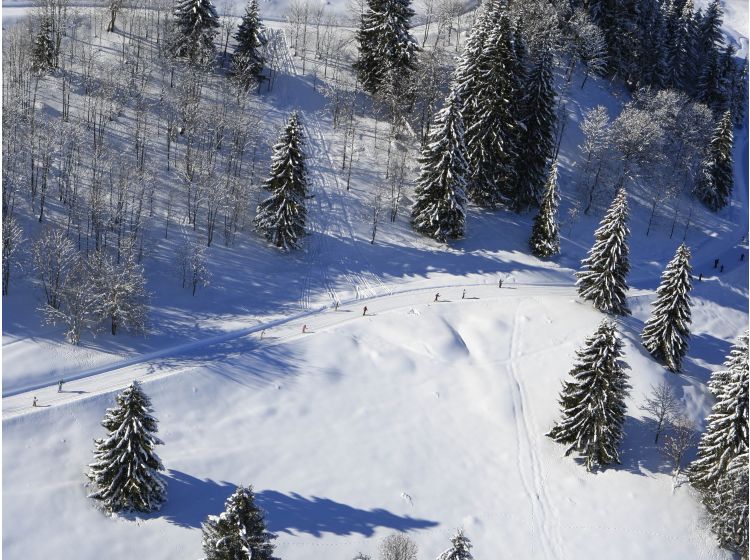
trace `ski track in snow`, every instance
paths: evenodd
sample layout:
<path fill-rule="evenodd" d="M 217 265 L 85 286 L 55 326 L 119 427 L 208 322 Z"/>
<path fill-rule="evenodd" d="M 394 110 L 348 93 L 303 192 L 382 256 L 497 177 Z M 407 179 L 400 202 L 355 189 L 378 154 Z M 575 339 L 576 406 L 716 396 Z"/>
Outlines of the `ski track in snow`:
<path fill-rule="evenodd" d="M 322 306 L 266 322 L 260 322 L 252 326 L 130 358 L 98 367 L 65 377 L 64 393 L 52 393 L 51 397 L 46 395 L 39 401 L 45 406 L 38 409 L 30 407 L 32 399 L 38 391 L 53 391 L 58 384 L 46 382 L 24 387 L 13 388 L 3 393 L 3 418 L 42 411 L 47 405 L 55 406 L 124 388 L 133 380 L 150 381 L 193 369 L 198 364 L 211 362 L 211 354 L 207 350 L 216 347 L 216 352 L 221 351 L 221 345 L 264 331 L 280 343 L 285 343 L 315 333 L 301 334 L 302 323 L 310 324 L 311 319 L 315 319 L 314 333 L 360 318 L 358 313 L 343 313 L 331 312 L 330 306 Z M 497 289 L 494 284 L 473 283 L 458 285 L 445 285 L 402 289 L 389 294 L 363 298 L 372 306 L 379 302 L 379 309 L 383 312 L 415 307 L 430 300 L 435 290 L 459 290 L 470 287 L 483 298 L 524 298 L 529 294 L 542 295 L 557 295 L 568 298 L 576 298 L 574 287 L 569 284 L 523 284 L 523 292 Z M 358 304 L 363 300 L 355 299 L 342 302 L 343 306 Z M 196 359 L 193 354 L 203 350 L 203 355 Z M 460 305 L 459 299 L 450 305 Z M 395 301 L 394 305 L 387 305 L 389 301 Z"/>
<path fill-rule="evenodd" d="M 562 552 L 562 541 L 559 534 L 559 521 L 554 519 L 554 530 L 550 530 L 550 517 L 553 513 L 549 498 L 546 493 L 544 478 L 537 451 L 531 447 L 535 431 L 527 413 L 521 381 L 515 364 L 521 355 L 519 340 L 519 323 L 524 317 L 519 313 L 524 300 L 520 299 L 516 308 L 513 321 L 508 363 L 510 391 L 516 430 L 517 454 L 516 458 L 519 474 L 531 508 L 532 522 L 532 531 L 537 532 L 537 539 L 532 540 L 532 546 L 539 542 L 545 559 L 559 560 L 558 552 Z"/>

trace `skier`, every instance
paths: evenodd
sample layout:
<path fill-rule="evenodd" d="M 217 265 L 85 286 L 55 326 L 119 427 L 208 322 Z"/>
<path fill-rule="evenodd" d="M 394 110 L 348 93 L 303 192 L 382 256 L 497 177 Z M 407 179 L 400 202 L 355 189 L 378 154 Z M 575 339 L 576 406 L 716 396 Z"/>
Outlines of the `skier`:
<path fill-rule="evenodd" d="M 61 393 L 64 381 L 63 379 L 60 379 L 58 383 L 58 393 Z"/>
<path fill-rule="evenodd" d="M 35 395 L 33 398 L 32 405 L 33 407 L 37 407 L 37 398 Z"/>
<path fill-rule="evenodd" d="M 498 281 L 498 288 L 502 288 L 502 285 L 503 281 L 504 280 L 500 279 Z"/>
<path fill-rule="evenodd" d="M 462 300 L 465 299 L 466 292 L 465 288 L 462 293 Z"/>
<path fill-rule="evenodd" d="M 306 333 L 307 332 L 306 329 L 307 328 L 306 324 L 303 324 L 302 331 L 302 333 Z"/>
<path fill-rule="evenodd" d="M 440 294 L 438 293 L 435 294 L 434 302 L 438 302 L 438 301 Z"/>
<path fill-rule="evenodd" d="M 337 311 L 339 307 L 339 303 L 338 299 L 335 303 L 335 311 Z"/>
<path fill-rule="evenodd" d="M 719 263 L 719 259 L 717 257 L 714 262 L 714 269 L 718 268 Z"/>
<path fill-rule="evenodd" d="M 363 316 L 365 316 L 366 315 L 368 310 L 367 306 L 364 306 L 363 312 Z"/>
<path fill-rule="evenodd" d="M 700 273 L 699 276 L 698 280 L 701 281 L 702 281 L 702 273 Z"/>

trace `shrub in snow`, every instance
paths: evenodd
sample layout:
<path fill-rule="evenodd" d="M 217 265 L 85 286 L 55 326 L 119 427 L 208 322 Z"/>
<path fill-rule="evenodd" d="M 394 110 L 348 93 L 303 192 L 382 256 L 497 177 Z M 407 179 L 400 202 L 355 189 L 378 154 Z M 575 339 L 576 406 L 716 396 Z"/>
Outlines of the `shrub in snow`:
<path fill-rule="evenodd" d="M 582 298 L 593 302 L 596 308 L 603 312 L 618 315 L 630 314 L 626 299 L 627 284 L 626 279 L 629 267 L 627 238 L 629 231 L 627 224 L 628 210 L 625 190 L 621 187 L 595 233 L 595 242 L 587 257 L 582 262 L 582 270 L 576 273 L 578 292 Z"/>
<path fill-rule="evenodd" d="M 217 516 L 209 516 L 202 528 L 203 534 L 203 550 L 206 555 L 206 560 L 274 560 L 273 554 L 274 546 L 271 541 L 277 537 L 267 531 L 263 513 L 261 509 L 256 505 L 252 487 L 245 488 L 240 485 L 231 496 L 225 501 L 225 511 Z"/>
<path fill-rule="evenodd" d="M 622 439 L 626 408 L 625 401 L 630 389 L 627 375 L 624 370 L 627 366 L 621 361 L 622 345 L 613 322 L 604 319 L 594 335 L 586 339 L 584 347 L 576 352 L 577 360 L 570 374 L 573 380 L 564 382 L 560 400 L 562 418 L 547 435 L 557 442 L 568 445 L 566 455 L 577 451 L 584 459 L 587 470 L 613 463 L 619 463 L 618 447 Z"/>
<path fill-rule="evenodd" d="M 156 435 L 158 422 L 152 415 L 151 401 L 143 391 L 138 381 L 133 381 L 130 386 L 116 397 L 116 406 L 107 410 L 102 426 L 109 432 L 105 438 L 95 440 L 94 462 L 89 465 L 90 469 L 88 475 L 94 490 L 88 497 L 101 501 L 104 510 L 108 512 L 130 511 L 149 512 L 159 509 L 166 497 L 165 485 L 159 472 L 165 470 L 154 450 L 155 446 L 163 443 Z"/>
<path fill-rule="evenodd" d="M 691 319 L 690 299 L 691 281 L 690 249 L 681 243 L 674 257 L 668 264 L 661 277 L 661 282 L 657 290 L 657 296 L 651 316 L 645 324 L 642 334 L 643 345 L 658 360 L 664 363 L 670 371 L 677 372 L 682 371 L 682 360 L 687 353 Z"/>

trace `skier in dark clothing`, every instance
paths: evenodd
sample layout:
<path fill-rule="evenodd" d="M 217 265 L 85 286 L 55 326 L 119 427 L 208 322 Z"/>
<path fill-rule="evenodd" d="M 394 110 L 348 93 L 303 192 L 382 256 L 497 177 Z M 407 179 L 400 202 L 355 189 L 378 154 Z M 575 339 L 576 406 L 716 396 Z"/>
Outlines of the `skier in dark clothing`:
<path fill-rule="evenodd" d="M 718 268 L 719 263 L 719 259 L 717 259 L 719 258 L 715 259 L 714 263 L 714 267 L 715 269 Z"/>
<path fill-rule="evenodd" d="M 33 407 L 37 407 L 37 398 L 35 395 L 33 398 L 32 405 Z"/>
<path fill-rule="evenodd" d="M 438 301 L 440 294 L 438 293 L 435 294 L 434 302 L 438 302 Z"/>
<path fill-rule="evenodd" d="M 307 331 L 306 332 L 307 327 L 305 323 L 302 328 L 302 333 L 306 333 Z"/>
<path fill-rule="evenodd" d="M 368 310 L 367 306 L 364 306 L 363 312 L 363 316 L 365 316 L 366 315 Z"/>
<path fill-rule="evenodd" d="M 58 383 L 58 393 L 62 392 L 62 389 L 64 381 L 63 379 L 60 379 Z"/>
<path fill-rule="evenodd" d="M 502 286 L 503 280 L 501 279 L 499 280 L 498 281 L 498 288 L 502 288 Z"/>
<path fill-rule="evenodd" d="M 339 303 L 338 299 L 335 303 L 335 311 L 337 311 L 339 307 Z"/>
<path fill-rule="evenodd" d="M 465 299 L 466 292 L 465 288 L 462 293 L 462 299 Z"/>
<path fill-rule="evenodd" d="M 702 273 L 700 273 L 699 276 L 698 280 L 701 281 L 702 281 Z"/>

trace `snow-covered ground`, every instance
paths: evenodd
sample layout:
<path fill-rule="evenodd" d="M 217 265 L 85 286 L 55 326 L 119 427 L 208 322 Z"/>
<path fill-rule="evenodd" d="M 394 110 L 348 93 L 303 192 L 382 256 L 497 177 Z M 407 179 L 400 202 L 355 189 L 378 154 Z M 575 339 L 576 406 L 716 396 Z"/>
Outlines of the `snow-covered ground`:
<path fill-rule="evenodd" d="M 558 415 L 557 395 L 575 351 L 603 317 L 576 297 L 572 275 L 591 242 L 598 214 L 563 223 L 562 256 L 546 263 L 527 255 L 531 215 L 471 211 L 467 238 L 447 249 L 413 235 L 403 215 L 395 224 L 382 224 L 375 244 L 368 243 L 367 202 L 384 154 L 369 144 L 374 119 L 361 117 L 351 192 L 346 192 L 339 162 L 343 137 L 331 124 L 326 101 L 290 57 L 273 91 L 261 101 L 272 131 L 290 109 L 301 108 L 309 141 L 312 187 L 311 234 L 302 253 L 284 257 L 246 233 L 235 247 L 213 246 L 209 255 L 215 283 L 194 297 L 177 287 L 169 262 L 176 242 L 156 237 L 148 258 L 164 267 L 150 266 L 149 287 L 154 294 L 149 337 L 101 336 L 74 348 L 62 342 L 59 328 L 44 327 L 31 312 L 40 296 L 30 277 L 21 277 L 3 307 L 3 553 L 8 558 L 145 558 L 200 558 L 200 522 L 219 511 L 236 484 L 253 484 L 277 539 L 277 554 L 282 559 L 351 558 L 359 551 L 375 555 L 379 537 L 404 530 L 421 546 L 420 558 L 432 558 L 445 548 L 455 527 L 464 526 L 479 558 L 581 559 L 726 558 L 705 526 L 701 509 L 688 486 L 674 487 L 669 467 L 652 444 L 651 423 L 638 409 L 651 384 L 670 382 L 693 419 L 701 423 L 710 405 L 704 383 L 747 323 L 747 248 L 747 128 L 735 137 L 736 187 L 733 205 L 716 216 L 697 208 L 685 237 L 692 250 L 694 271 L 704 275 L 693 291 L 693 337 L 684 375 L 669 374 L 646 355 L 638 340 L 660 273 L 684 235 L 684 218 L 670 239 L 671 212 L 658 216 L 655 229 L 647 238 L 648 204 L 635 190 L 631 202 L 631 316 L 620 322 L 632 384 L 621 466 L 591 475 L 544 435 Z M 86 498 L 84 474 L 104 410 L 113 403 L 114 393 L 134 378 L 140 378 L 154 402 L 164 446 L 157 450 L 168 470 L 168 501 L 161 512 L 144 517 L 106 518 Z M 614 116 L 622 105 L 622 91 L 613 96 L 609 82 L 591 79 L 574 97 L 561 155 L 562 220 L 573 200 L 580 137 L 576 124 L 586 109 L 603 103 Z M 4 24 L 24 11 L 16 7 L 3 12 Z M 712 268 L 715 257 L 726 263 L 722 274 Z M 747 25 L 727 24 L 746 38 Z M 56 381 L 66 377 L 65 392 L 57 393 Z M 30 408 L 34 394 L 43 406 Z M 741 13 L 740 2 L 726 12 Z"/>

